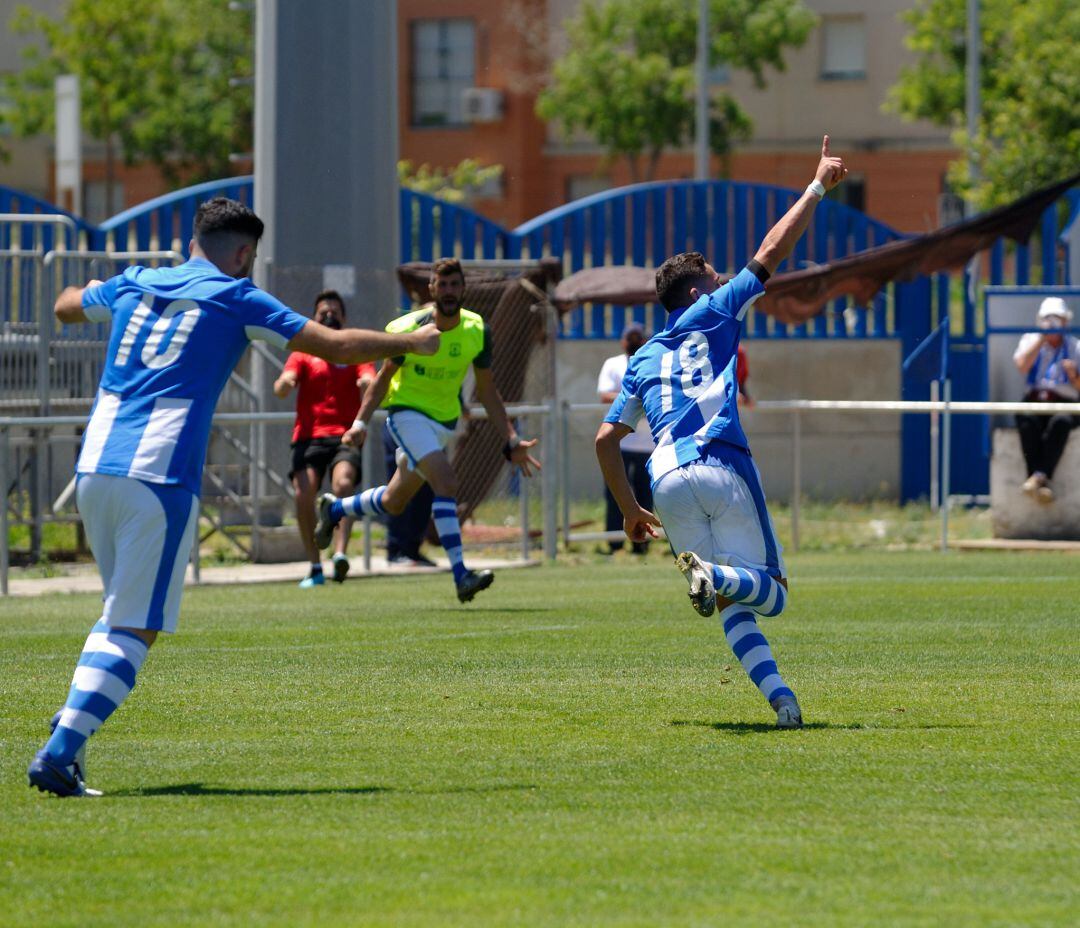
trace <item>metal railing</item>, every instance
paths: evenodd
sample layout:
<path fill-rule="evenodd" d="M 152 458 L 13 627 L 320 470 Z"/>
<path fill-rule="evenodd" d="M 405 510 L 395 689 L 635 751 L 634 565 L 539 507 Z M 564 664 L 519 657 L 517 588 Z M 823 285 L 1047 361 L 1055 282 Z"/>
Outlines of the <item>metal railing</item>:
<path fill-rule="evenodd" d="M 528 478 L 516 481 L 519 528 L 517 543 L 523 560 L 528 561 L 532 555 L 534 535 L 541 535 L 544 554 L 549 558 L 555 558 L 557 541 L 554 498 L 557 491 L 557 430 L 554 425 L 555 404 L 511 404 L 506 407 L 509 416 L 527 423 L 526 432 L 540 438 L 539 455 L 547 466 L 542 469 L 539 481 L 542 528 L 535 532 L 531 526 L 532 504 L 536 490 Z M 7 595 L 10 565 L 8 488 L 12 486 L 11 463 L 11 433 L 34 433 L 46 441 L 54 429 L 85 426 L 86 416 L 28 416 L 0 418 L 0 487 L 3 491 L 0 501 L 0 595 Z M 213 426 L 220 430 L 235 426 L 281 425 L 291 427 L 295 420 L 294 412 L 225 412 L 214 415 Z M 364 518 L 362 533 L 364 571 L 370 571 L 372 566 L 373 524 L 371 518 Z M 363 473 L 370 475 L 375 472 L 376 441 L 367 441 L 362 450 Z M 261 496 L 260 481 L 252 481 L 250 489 L 251 511 L 257 515 L 265 501 Z M 257 551 L 259 526 L 257 517 L 252 517 L 252 554 Z M 204 508 L 201 516 L 216 527 L 221 527 L 220 519 Z M 481 420 L 487 417 L 482 407 L 469 410 L 471 418 Z M 373 418 L 373 424 L 381 425 L 386 413 L 380 409 Z M 199 580 L 198 558 L 193 552 L 193 569 L 195 580 Z"/>
<path fill-rule="evenodd" d="M 534 535 L 541 535 L 543 556 L 551 561 L 557 557 L 560 535 L 564 546 L 577 542 L 608 537 L 610 533 L 574 533 L 570 524 L 569 421 L 573 413 L 597 413 L 597 423 L 609 407 L 605 404 L 552 403 L 508 405 L 507 413 L 514 418 L 529 420 L 525 432 L 539 438 L 538 455 L 544 465 L 539 480 L 542 526 L 537 532 L 531 528 L 531 482 L 525 478 L 518 483 L 521 559 L 530 560 Z M 786 414 L 791 417 L 792 476 L 791 521 L 792 549 L 798 551 L 802 492 L 802 416 L 809 412 L 941 414 L 942 445 L 943 499 L 948 500 L 948 478 L 951 462 L 951 415 L 990 415 L 1020 412 L 1033 415 L 1080 414 L 1080 403 L 954 402 L 946 401 L 845 401 L 801 400 L 757 401 L 754 413 Z M 8 592 L 9 553 L 7 489 L 10 485 L 11 432 L 24 431 L 44 436 L 56 428 L 85 425 L 84 416 L 21 417 L 0 418 L 0 487 L 4 487 L 4 499 L 0 511 L 0 595 Z M 291 425 L 295 416 L 291 412 L 219 413 L 214 418 L 214 426 L 270 424 Z M 372 567 L 372 520 L 366 517 L 363 521 L 363 562 L 366 572 Z M 363 473 L 371 475 L 375 470 L 376 441 L 367 441 L 362 450 Z M 942 505 L 942 551 L 948 548 L 948 505 Z M 258 513 L 260 501 L 257 481 L 252 488 L 253 509 Z M 481 407 L 470 411 L 477 420 L 487 416 Z M 380 425 L 385 412 L 378 411 L 373 422 Z"/>

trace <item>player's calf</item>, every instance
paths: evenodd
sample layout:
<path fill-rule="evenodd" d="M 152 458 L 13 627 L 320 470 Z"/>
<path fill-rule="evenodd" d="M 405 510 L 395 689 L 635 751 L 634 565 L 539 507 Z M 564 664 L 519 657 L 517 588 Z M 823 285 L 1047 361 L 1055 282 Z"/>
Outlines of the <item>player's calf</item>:
<path fill-rule="evenodd" d="M 761 631 L 752 612 L 743 604 L 736 603 L 725 608 L 719 614 L 729 646 L 754 684 L 777 713 L 777 726 L 781 728 L 796 728 L 802 726 L 802 716 L 795 695 L 780 674 L 768 640 Z"/>
<path fill-rule="evenodd" d="M 732 567 L 725 565 L 713 565 L 713 582 L 717 595 L 742 605 L 764 617 L 774 617 L 782 613 L 786 606 L 787 598 L 787 590 L 780 581 L 763 570 Z"/>
<path fill-rule="evenodd" d="M 385 514 L 386 510 L 381 503 L 387 487 L 381 486 L 365 490 L 355 496 L 339 499 L 332 493 L 325 493 L 319 496 L 317 504 L 317 519 L 314 535 L 315 544 L 320 549 L 326 548 L 331 544 L 334 528 L 345 516 L 375 516 Z"/>

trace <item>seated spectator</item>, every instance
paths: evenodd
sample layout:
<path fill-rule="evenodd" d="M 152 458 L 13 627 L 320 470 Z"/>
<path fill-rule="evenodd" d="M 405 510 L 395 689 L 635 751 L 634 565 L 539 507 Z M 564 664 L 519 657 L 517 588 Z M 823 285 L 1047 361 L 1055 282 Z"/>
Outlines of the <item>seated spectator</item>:
<path fill-rule="evenodd" d="M 1067 331 L 1073 313 L 1060 297 L 1048 297 L 1042 301 L 1037 316 L 1038 331 L 1024 334 L 1014 354 L 1014 361 L 1021 374 L 1026 377 L 1027 388 L 1024 402 L 1072 402 L 1080 399 L 1080 373 L 1077 368 L 1080 357 L 1080 341 Z M 1016 421 L 1029 476 L 1021 486 L 1023 491 L 1043 503 L 1053 502 L 1054 494 L 1050 483 L 1067 443 L 1070 431 L 1080 423 L 1080 416 L 1063 413 L 1052 415 L 1016 415 Z"/>

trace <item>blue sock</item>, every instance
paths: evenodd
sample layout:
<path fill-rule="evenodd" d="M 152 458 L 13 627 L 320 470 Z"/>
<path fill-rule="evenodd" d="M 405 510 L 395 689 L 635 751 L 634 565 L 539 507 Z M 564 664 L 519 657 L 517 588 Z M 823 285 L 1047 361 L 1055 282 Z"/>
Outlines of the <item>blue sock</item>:
<path fill-rule="evenodd" d="M 376 516 L 384 514 L 386 511 L 381 502 L 386 491 L 386 486 L 381 486 L 362 491 L 360 494 L 334 501 L 330 506 L 330 514 L 335 522 L 346 516 Z"/>
<path fill-rule="evenodd" d="M 740 604 L 765 617 L 773 617 L 778 615 L 786 608 L 787 591 L 777 580 L 765 572 L 757 569 L 736 568 L 724 565 L 713 565 L 713 580 L 717 595 Z"/>
<path fill-rule="evenodd" d="M 76 754 L 86 741 L 107 719 L 125 699 L 135 684 L 135 678 L 148 653 L 148 646 L 137 636 L 127 631 L 111 629 L 103 620 L 99 620 L 88 637 L 78 663 L 67 699 L 56 727 L 45 747 L 46 754 L 56 765 L 67 766 L 73 762 Z"/>
<path fill-rule="evenodd" d="M 729 645 L 752 681 L 770 704 L 782 696 L 795 696 L 780 675 L 768 641 L 762 633 L 753 614 L 744 605 L 734 604 L 723 609 L 719 615 Z"/>
<path fill-rule="evenodd" d="M 468 571 L 463 562 L 462 545 L 459 520 L 457 515 L 456 500 L 450 497 L 435 496 L 432 505 L 432 513 L 437 533 L 450 561 L 455 583 L 460 581 Z"/>

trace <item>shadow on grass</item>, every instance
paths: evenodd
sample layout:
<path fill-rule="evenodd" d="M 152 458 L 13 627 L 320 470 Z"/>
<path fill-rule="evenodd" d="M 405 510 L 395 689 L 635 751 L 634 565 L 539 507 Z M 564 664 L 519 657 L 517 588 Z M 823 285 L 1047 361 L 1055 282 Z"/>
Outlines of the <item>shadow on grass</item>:
<path fill-rule="evenodd" d="M 484 606 L 476 606 L 466 603 L 455 606 L 437 606 L 425 608 L 425 612 L 432 613 L 460 614 L 465 613 L 487 613 L 516 614 L 543 613 L 559 611 L 556 607 L 548 607 L 530 606 L 526 607 Z"/>
<path fill-rule="evenodd" d="M 411 795 L 480 794 L 510 791 L 528 791 L 538 788 L 530 784 L 514 784 L 473 787 L 466 786 L 425 789 L 421 788 L 399 788 L 379 786 L 296 788 L 235 788 L 210 786 L 196 782 L 161 786 L 150 786 L 112 792 L 106 794 L 111 797 L 137 798 L 165 796 L 224 796 L 247 797 L 276 797 L 330 795 L 370 795 L 392 793 Z"/>
<path fill-rule="evenodd" d="M 820 721 L 804 723 L 803 730 L 866 731 L 886 730 L 891 731 L 906 730 L 961 729 L 978 727 L 972 724 L 928 724 L 924 725 L 912 724 L 908 725 L 855 723 L 843 724 Z M 703 720 L 676 720 L 671 721 L 672 727 L 702 727 L 728 733 L 740 735 L 775 732 L 779 731 L 775 724 L 767 723 L 732 722 L 711 722 Z"/>

